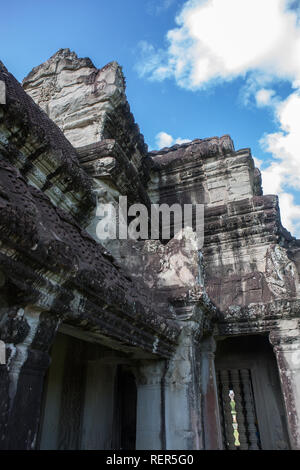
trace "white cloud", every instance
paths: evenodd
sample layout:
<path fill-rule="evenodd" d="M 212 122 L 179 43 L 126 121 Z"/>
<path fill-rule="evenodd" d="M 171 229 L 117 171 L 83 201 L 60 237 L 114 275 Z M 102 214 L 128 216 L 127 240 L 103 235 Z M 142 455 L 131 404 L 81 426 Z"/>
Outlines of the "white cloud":
<path fill-rule="evenodd" d="M 156 143 L 159 148 L 169 147 L 172 146 L 173 142 L 174 142 L 173 137 L 165 132 L 162 131 L 157 134 L 155 139 Z"/>
<path fill-rule="evenodd" d="M 140 41 L 138 45 L 140 54 L 142 59 L 137 63 L 135 67 L 137 71 L 140 76 L 147 76 L 149 80 L 161 80 L 161 76 L 165 78 L 171 75 L 167 65 L 164 65 L 165 60 L 166 56 L 166 52 L 161 49 L 156 50 L 153 46 L 146 41 Z"/>
<path fill-rule="evenodd" d="M 282 223 L 284 227 L 288 229 L 292 234 L 300 234 L 300 205 L 295 204 L 293 195 L 288 193 L 282 192 L 284 193 L 279 194 L 279 201 L 281 216 Z"/>
<path fill-rule="evenodd" d="M 180 86 L 190 89 L 204 88 L 210 81 L 221 80 L 229 80 L 252 71 L 258 70 L 270 76 L 290 79 L 300 74 L 300 63 L 298 59 L 300 54 L 300 31 L 297 25 L 297 16 L 295 11 L 285 9 L 289 2 L 285 0 L 188 0 L 175 20 L 178 26 L 167 33 L 167 46 L 164 57 L 161 56 L 161 63 L 156 65 L 150 60 L 146 75 L 158 79 L 163 79 L 172 75 Z"/>
<path fill-rule="evenodd" d="M 175 141 L 175 143 L 180 145 L 186 143 L 190 142 L 190 139 L 183 139 L 179 137 L 179 139 L 178 137 Z"/>
<path fill-rule="evenodd" d="M 261 143 L 265 150 L 271 153 L 274 159 L 268 167 L 262 171 L 263 186 L 265 194 L 279 194 L 282 220 L 287 229 L 300 236 L 300 206 L 295 204 L 293 195 L 287 192 L 287 188 L 291 188 L 295 190 L 300 190 L 300 134 L 299 130 L 300 108 L 300 91 L 296 90 L 287 99 L 276 105 L 275 112 L 279 125 L 279 130 L 275 133 L 265 135 L 261 141 Z"/>
<path fill-rule="evenodd" d="M 253 159 L 256 167 L 260 169 L 263 163 L 263 160 L 259 159 L 254 156 L 253 155 Z"/>
<path fill-rule="evenodd" d="M 268 189 L 275 184 L 277 191 L 282 191 L 283 187 L 286 185 L 300 191 L 300 134 L 299 130 L 300 110 L 300 89 L 290 94 L 288 98 L 277 105 L 275 109 L 276 116 L 279 124 L 279 130 L 275 133 L 265 135 L 261 141 L 262 146 L 273 155 L 274 160 L 271 164 L 265 171 L 265 183 Z"/>
<path fill-rule="evenodd" d="M 161 131 L 156 135 L 155 140 L 156 144 L 159 149 L 166 147 L 170 147 L 175 144 L 182 144 L 187 142 L 191 141 L 187 139 L 183 139 L 179 137 L 175 139 L 169 134 L 163 131 Z"/>
<path fill-rule="evenodd" d="M 152 15 L 158 15 L 166 11 L 174 4 L 176 0 L 152 0 L 147 3 L 147 12 Z"/>
<path fill-rule="evenodd" d="M 166 34 L 167 48 L 157 50 L 147 42 L 141 43 L 142 59 L 139 65 L 139 74 L 152 80 L 162 80 L 173 77 L 179 86 L 191 90 L 201 89 L 239 77 L 245 78 L 245 85 L 240 91 L 243 103 L 247 105 L 254 97 L 254 104 L 258 107 L 269 107 L 274 113 L 279 131 L 264 136 L 261 141 L 263 148 L 272 154 L 273 158 L 262 171 L 264 193 L 279 194 L 283 222 L 289 230 L 300 236 L 300 206 L 296 204 L 290 189 L 300 190 L 300 133 L 299 129 L 300 111 L 300 13 L 299 0 L 187 0 L 176 19 L 177 26 Z M 277 96 L 273 85 L 279 80 L 289 80 L 294 90 L 284 101 Z M 160 133 L 166 136 L 160 138 L 169 146 L 176 142 L 171 135 Z M 262 166 L 262 162 L 258 159 L 257 163 Z"/>
<path fill-rule="evenodd" d="M 274 106 L 276 97 L 275 99 L 276 94 L 274 90 L 270 89 L 262 88 L 257 91 L 255 95 L 256 104 L 258 107 L 273 106 Z"/>

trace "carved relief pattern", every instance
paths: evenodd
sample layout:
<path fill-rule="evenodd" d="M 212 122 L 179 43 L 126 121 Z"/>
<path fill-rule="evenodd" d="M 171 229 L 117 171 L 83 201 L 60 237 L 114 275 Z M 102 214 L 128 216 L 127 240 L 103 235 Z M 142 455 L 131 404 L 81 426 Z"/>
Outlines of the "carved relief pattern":
<path fill-rule="evenodd" d="M 240 373 L 241 375 L 241 382 L 244 395 L 246 416 L 249 439 L 250 444 L 249 447 L 250 450 L 257 450 L 260 448 L 258 444 L 258 430 L 256 424 L 256 415 L 254 405 L 254 399 L 252 391 L 250 371 L 247 369 L 241 369 Z"/>

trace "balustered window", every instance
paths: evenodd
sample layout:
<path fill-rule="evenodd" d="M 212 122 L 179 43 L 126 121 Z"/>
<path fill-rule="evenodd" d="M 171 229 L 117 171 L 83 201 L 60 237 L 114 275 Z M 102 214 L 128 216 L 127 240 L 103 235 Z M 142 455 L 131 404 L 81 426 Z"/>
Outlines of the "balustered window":
<path fill-rule="evenodd" d="M 233 369 L 229 370 L 220 370 L 217 372 L 220 412 L 221 416 L 223 439 L 223 444 L 225 449 L 257 450 L 261 449 L 261 445 L 252 385 L 251 372 L 249 369 Z M 229 393 L 233 389 L 235 403 L 236 417 L 238 428 L 240 446 L 235 446 L 235 441 Z"/>

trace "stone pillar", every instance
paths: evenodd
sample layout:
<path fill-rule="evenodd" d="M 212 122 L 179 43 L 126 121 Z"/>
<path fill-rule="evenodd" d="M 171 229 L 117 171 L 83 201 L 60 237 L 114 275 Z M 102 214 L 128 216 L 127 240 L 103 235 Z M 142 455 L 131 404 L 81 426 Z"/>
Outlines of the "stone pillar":
<path fill-rule="evenodd" d="M 282 391 L 285 405 L 291 449 L 300 450 L 300 331 L 298 318 L 290 320 L 283 320 L 279 323 L 278 327 L 270 332 L 270 341 L 273 346 L 277 361 Z"/>
<path fill-rule="evenodd" d="M 141 378 L 137 380 L 138 393 L 137 416 L 137 449 L 190 450 L 201 450 L 205 448 L 221 448 L 221 438 L 214 366 L 214 344 L 212 340 L 205 343 L 206 346 L 201 349 L 203 326 L 205 314 L 197 299 L 195 301 L 185 300 L 181 303 L 177 302 L 177 314 L 178 322 L 182 327 L 177 349 L 172 357 L 165 361 L 151 361 L 139 369 Z M 207 426 L 206 442 L 204 438 L 203 423 Z M 203 409 L 206 413 L 206 417 L 203 416 Z M 212 411 L 212 416 L 207 415 Z"/>
<path fill-rule="evenodd" d="M 201 388 L 200 384 L 201 370 L 201 354 L 198 340 L 195 333 L 199 326 L 194 322 L 185 322 L 181 333 L 177 350 L 172 358 L 167 361 L 151 361 L 139 368 L 137 377 L 137 449 L 172 450 L 180 449 L 185 450 L 194 450 L 203 449 L 202 423 L 201 416 Z"/>
<path fill-rule="evenodd" d="M 101 360 L 88 361 L 86 375 L 84 407 L 82 419 L 82 428 L 81 432 L 82 436 L 80 448 L 86 450 L 102 449 L 106 450 L 112 448 L 113 436 L 113 427 L 114 395 L 114 385 L 116 373 L 116 364 L 106 364 Z M 95 419 L 95 416 L 99 416 L 99 419 Z"/>
<path fill-rule="evenodd" d="M 184 321 L 182 330 L 179 341 L 179 345 L 173 358 L 169 361 L 166 375 L 164 380 L 165 390 L 166 450 L 173 450 L 180 449 L 185 450 L 196 450 L 203 449 L 203 444 L 201 406 L 201 354 L 198 334 L 199 328 L 199 324 L 193 321 Z"/>
<path fill-rule="evenodd" d="M 136 376 L 137 392 L 137 415 L 136 438 L 136 450 L 158 450 L 165 449 L 165 400 L 164 379 L 167 365 L 166 361 L 158 361 L 150 361 L 144 362 L 142 366 L 134 370 Z"/>
<path fill-rule="evenodd" d="M 43 387 L 45 374 L 49 366 L 50 358 L 48 353 L 51 337 L 51 325 L 55 328 L 52 318 L 49 322 L 43 315 L 40 309 L 32 306 L 23 308 L 14 308 L 2 315 L 1 322 L 1 339 L 6 343 L 6 364 L 1 366 L 0 391 L 0 449 L 18 450 L 35 449 L 39 422 Z"/>
<path fill-rule="evenodd" d="M 218 393 L 217 388 L 215 366 L 215 359 L 216 343 L 213 337 L 208 337 L 201 343 L 201 381 L 203 428 L 203 432 L 204 448 L 207 450 L 219 450 L 223 449 L 222 438 L 221 425 L 219 409 Z"/>

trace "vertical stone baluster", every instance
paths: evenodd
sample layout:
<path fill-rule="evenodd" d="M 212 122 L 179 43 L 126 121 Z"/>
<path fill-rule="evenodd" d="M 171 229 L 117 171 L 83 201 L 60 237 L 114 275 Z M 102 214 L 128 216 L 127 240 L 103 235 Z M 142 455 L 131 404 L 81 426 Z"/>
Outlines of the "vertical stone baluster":
<path fill-rule="evenodd" d="M 220 421 L 222 433 L 222 437 L 223 449 L 226 449 L 227 445 L 226 438 L 226 431 L 224 418 L 224 414 L 225 410 L 224 409 L 224 405 L 222 397 L 222 386 L 220 372 L 219 370 L 217 373 L 218 398 L 220 414 Z"/>
<path fill-rule="evenodd" d="M 234 439 L 232 428 L 232 420 L 230 404 L 229 405 L 228 399 L 230 387 L 230 383 L 229 372 L 228 370 L 220 370 L 220 374 L 222 389 L 222 397 L 224 413 L 225 425 L 225 435 L 226 445 L 227 449 L 231 450 L 235 450 Z"/>
<path fill-rule="evenodd" d="M 250 443 L 249 444 L 249 450 L 259 450 L 259 446 L 258 444 L 259 440 L 257 435 L 258 431 L 256 424 L 256 415 L 254 401 L 251 384 L 251 377 L 249 369 L 243 369 L 240 371 L 241 375 L 241 380 L 243 391 L 245 403 L 245 407 L 247 427 L 249 438 Z"/>
<path fill-rule="evenodd" d="M 235 395 L 233 390 L 230 390 L 229 392 L 230 404 L 231 408 L 232 424 L 233 429 L 234 443 L 235 447 L 240 447 L 239 433 L 238 428 L 237 416 L 235 399 Z"/>
<path fill-rule="evenodd" d="M 234 392 L 237 415 L 238 424 L 239 428 L 240 444 L 240 450 L 248 450 L 249 446 L 247 436 L 246 429 L 245 416 L 245 412 L 243 404 L 241 386 L 240 381 L 239 370 L 231 370 L 232 388 Z"/>

